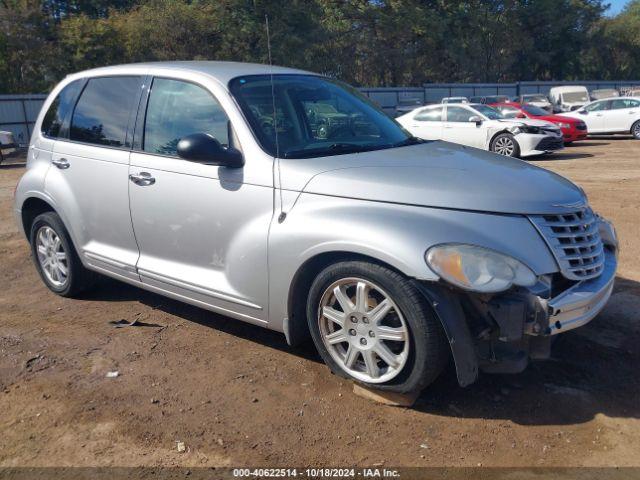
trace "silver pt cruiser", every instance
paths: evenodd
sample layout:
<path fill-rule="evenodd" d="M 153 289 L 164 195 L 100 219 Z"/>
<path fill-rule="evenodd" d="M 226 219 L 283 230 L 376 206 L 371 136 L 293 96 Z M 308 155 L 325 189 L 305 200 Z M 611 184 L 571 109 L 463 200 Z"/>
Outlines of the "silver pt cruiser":
<path fill-rule="evenodd" d="M 613 289 L 618 247 L 613 226 L 591 210 L 581 189 L 562 177 L 518 160 L 442 141 L 424 142 L 415 138 L 349 86 L 332 79 L 299 70 L 238 63 L 178 62 L 128 65 L 96 69 L 69 76 L 54 89 L 39 115 L 29 147 L 27 169 L 14 195 L 16 218 L 29 240 L 37 269 L 48 288 L 59 295 L 74 296 L 92 285 L 96 272 L 197 306 L 284 333 L 292 346 L 310 337 L 332 372 L 373 387 L 399 392 L 418 391 L 434 380 L 452 357 L 460 386 L 471 384 L 480 372 L 519 372 L 531 358 L 546 358 L 553 336 L 590 322 L 605 305 Z"/>

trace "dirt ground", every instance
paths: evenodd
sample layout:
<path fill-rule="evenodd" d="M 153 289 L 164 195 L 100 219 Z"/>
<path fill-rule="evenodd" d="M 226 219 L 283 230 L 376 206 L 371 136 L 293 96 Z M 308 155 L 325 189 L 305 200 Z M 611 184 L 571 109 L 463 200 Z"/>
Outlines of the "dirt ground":
<path fill-rule="evenodd" d="M 458 388 L 451 369 L 422 394 L 415 408 L 403 409 L 379 405 L 354 395 L 351 384 L 330 374 L 311 347 L 291 350 L 282 336 L 113 281 L 104 281 L 98 289 L 80 299 L 63 299 L 47 291 L 35 272 L 25 239 L 18 233 L 11 211 L 13 189 L 24 168 L 21 164 L 0 167 L 0 342 L 0 466 L 374 466 L 640 466 L 640 282 L 640 141 L 606 137 L 585 141 L 534 163 L 567 176 L 584 187 L 595 209 L 615 222 L 621 241 L 619 276 L 615 292 L 604 312 L 586 327 L 559 336 L 552 359 L 534 364 L 516 376 L 482 376 L 474 386 Z M 137 320 L 143 325 L 116 329 L 112 322 Z M 185 442 L 186 452 L 178 453 L 176 441 Z M 107 371 L 120 371 L 118 378 L 105 378 Z"/>

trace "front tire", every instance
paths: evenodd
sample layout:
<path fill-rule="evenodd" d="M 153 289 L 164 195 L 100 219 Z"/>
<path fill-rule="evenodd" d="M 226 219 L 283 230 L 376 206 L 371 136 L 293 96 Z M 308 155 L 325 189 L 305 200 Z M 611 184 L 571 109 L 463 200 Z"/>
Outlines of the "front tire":
<path fill-rule="evenodd" d="M 512 134 L 508 133 L 501 133 L 494 138 L 491 143 L 490 150 L 493 152 L 503 155 L 512 157 L 519 158 L 520 154 L 520 148 L 517 142 Z"/>
<path fill-rule="evenodd" d="M 363 261 L 345 261 L 326 267 L 316 278 L 311 287 L 307 304 L 307 319 L 313 340 L 324 361 L 333 372 L 341 376 L 358 382 L 368 387 L 403 393 L 420 391 L 436 379 L 444 367 L 448 358 L 448 346 L 442 328 L 431 307 L 412 282 L 397 272 L 383 266 Z"/>
<path fill-rule="evenodd" d="M 633 124 L 633 125 L 631 129 L 631 132 L 634 138 L 638 140 L 640 140 L 640 119 Z"/>
<path fill-rule="evenodd" d="M 33 259 L 37 270 L 46 286 L 56 294 L 66 297 L 74 296 L 93 286 L 95 279 L 95 274 L 84 268 L 71 241 L 68 233 L 60 217 L 54 212 L 46 212 L 36 217 L 32 224 L 30 232 L 30 241 Z"/>

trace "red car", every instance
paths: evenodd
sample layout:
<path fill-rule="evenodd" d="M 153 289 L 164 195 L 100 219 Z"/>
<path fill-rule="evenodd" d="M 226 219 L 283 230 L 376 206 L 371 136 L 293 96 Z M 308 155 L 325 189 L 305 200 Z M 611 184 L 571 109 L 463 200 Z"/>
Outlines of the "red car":
<path fill-rule="evenodd" d="M 549 121 L 559 126 L 563 134 L 565 144 L 580 140 L 586 139 L 588 133 L 586 124 L 581 120 L 564 116 L 551 114 L 547 111 L 533 105 L 510 102 L 508 103 L 495 103 L 490 105 L 497 110 L 507 118 L 529 118 Z"/>

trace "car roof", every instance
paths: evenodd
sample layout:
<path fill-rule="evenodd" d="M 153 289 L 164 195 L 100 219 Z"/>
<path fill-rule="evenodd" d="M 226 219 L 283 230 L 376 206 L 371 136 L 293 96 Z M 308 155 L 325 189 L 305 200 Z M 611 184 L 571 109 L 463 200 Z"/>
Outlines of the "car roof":
<path fill-rule="evenodd" d="M 153 75 L 169 71 L 189 71 L 195 73 L 204 74 L 212 77 L 226 85 L 232 79 L 240 76 L 274 74 L 297 74 L 314 75 L 318 74 L 302 70 L 284 67 L 251 63 L 218 61 L 173 61 L 169 62 L 152 62 L 125 64 L 86 70 L 72 75 L 76 77 L 87 77 L 128 74 L 140 74 L 146 70 L 146 74 Z"/>

